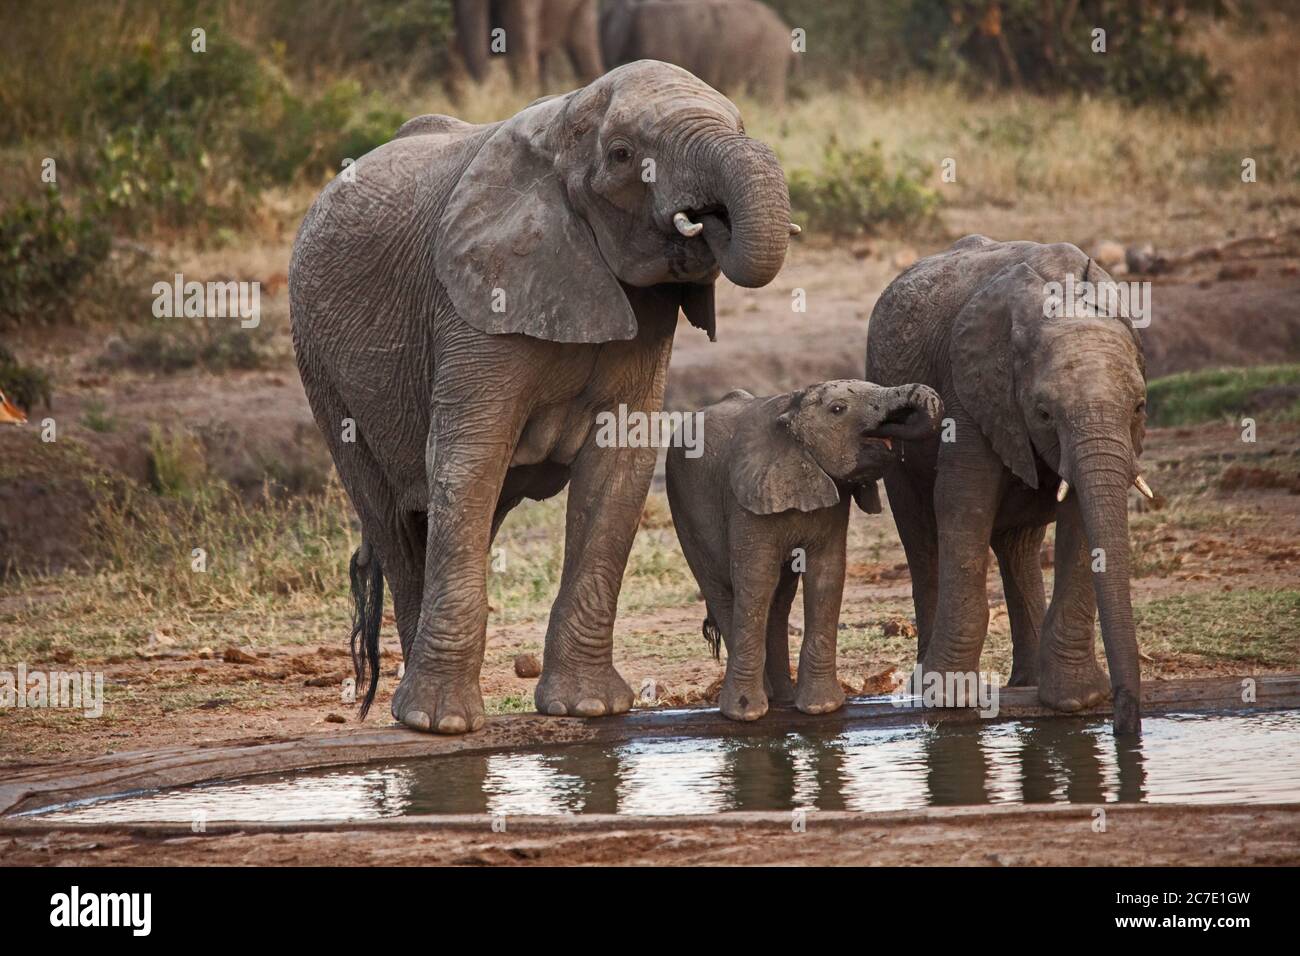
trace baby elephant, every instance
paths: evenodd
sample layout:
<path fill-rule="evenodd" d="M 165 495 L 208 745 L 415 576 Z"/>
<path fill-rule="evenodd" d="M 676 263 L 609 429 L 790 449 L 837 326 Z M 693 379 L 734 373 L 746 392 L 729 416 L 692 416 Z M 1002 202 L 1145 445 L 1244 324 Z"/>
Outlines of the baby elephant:
<path fill-rule="evenodd" d="M 667 459 L 667 494 L 682 549 L 707 603 L 704 634 L 717 656 L 719 640 L 726 642 L 728 656 L 719 709 L 730 718 L 750 721 L 765 714 L 771 702 L 794 705 L 807 714 L 838 710 L 845 700 L 836 674 L 836 640 L 844 577 L 849 495 L 869 514 L 882 511 L 876 482 L 894 462 L 892 439 L 914 441 L 932 436 L 939 427 L 943 407 L 936 392 L 919 383 L 889 388 L 858 380 L 839 380 L 764 399 L 738 389 L 702 411 L 703 443 L 692 458 L 681 447 L 670 447 Z M 789 673 L 788 617 L 801 573 L 804 580 L 805 627 L 796 687 Z"/>

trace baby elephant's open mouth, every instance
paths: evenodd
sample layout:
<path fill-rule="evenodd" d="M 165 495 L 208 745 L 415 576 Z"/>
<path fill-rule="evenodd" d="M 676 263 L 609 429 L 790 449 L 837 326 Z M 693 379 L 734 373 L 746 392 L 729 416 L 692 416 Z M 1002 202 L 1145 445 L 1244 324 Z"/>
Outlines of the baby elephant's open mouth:
<path fill-rule="evenodd" d="M 887 437 L 880 437 L 868 435 L 863 436 L 863 447 L 881 446 L 887 450 L 892 450 L 892 440 Z"/>

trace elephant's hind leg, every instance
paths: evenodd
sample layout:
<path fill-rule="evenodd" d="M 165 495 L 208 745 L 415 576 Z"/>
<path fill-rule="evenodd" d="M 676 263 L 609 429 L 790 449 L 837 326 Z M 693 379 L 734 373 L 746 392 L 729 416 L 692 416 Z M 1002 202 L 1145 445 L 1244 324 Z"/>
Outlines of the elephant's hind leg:
<path fill-rule="evenodd" d="M 769 613 L 766 632 L 765 687 L 771 704 L 788 706 L 795 702 L 795 687 L 790 675 L 789 628 L 789 616 L 797 590 L 799 579 L 798 574 L 787 567 L 783 569 L 774 595 Z"/>
<path fill-rule="evenodd" d="M 900 468 L 893 470 L 884 477 L 890 505 L 908 563 L 918 633 L 917 660 L 923 660 L 933 632 L 938 600 L 938 538 L 931 490 L 917 488 L 911 475 Z"/>
<path fill-rule="evenodd" d="M 1047 527 L 1038 525 L 1015 528 L 995 533 L 992 545 L 999 564 L 1010 624 L 1013 649 L 1012 670 L 1008 686 L 1035 686 L 1038 682 L 1038 666 L 1040 635 L 1045 609 L 1045 595 L 1039 555 Z"/>

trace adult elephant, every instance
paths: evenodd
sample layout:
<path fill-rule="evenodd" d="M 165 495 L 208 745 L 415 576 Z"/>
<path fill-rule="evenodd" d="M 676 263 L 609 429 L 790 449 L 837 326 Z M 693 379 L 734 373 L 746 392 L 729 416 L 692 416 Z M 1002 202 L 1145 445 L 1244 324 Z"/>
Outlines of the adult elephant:
<path fill-rule="evenodd" d="M 601 54 L 598 27 L 598 0 L 456 0 L 455 21 L 458 47 L 472 78 L 480 82 L 485 78 L 491 51 L 491 31 L 496 28 L 504 29 L 505 55 L 516 83 L 528 89 L 536 89 L 540 83 L 542 66 L 552 54 L 565 54 L 580 82 L 587 83 L 601 75 L 605 69 Z"/>
<path fill-rule="evenodd" d="M 1076 711 L 1104 699 L 1108 684 L 1094 657 L 1094 622 L 1098 611 L 1109 670 L 1116 733 L 1136 732 L 1140 726 L 1140 678 L 1129 586 L 1128 488 L 1149 492 L 1135 465 L 1144 438 L 1145 372 L 1140 339 L 1129 320 L 1105 315 L 1045 318 L 1066 282 L 1110 282 L 1108 275 L 1073 245 L 1000 242 L 973 235 L 914 265 L 894 280 L 878 300 L 869 325 L 866 376 L 883 385 L 922 382 L 939 391 L 952 426 L 933 440 L 903 443 L 901 467 L 885 477 L 887 491 L 909 563 L 919 632 L 918 658 L 924 673 L 975 673 L 987 628 L 986 571 L 990 543 L 1000 564 L 1014 646 L 1011 685 L 1036 685 L 1042 702 L 1061 711 Z M 1046 611 L 1039 552 L 1047 524 L 1056 521 L 1054 593 Z"/>
<path fill-rule="evenodd" d="M 795 61 L 790 30 L 773 10 L 757 0 L 614 0 L 603 12 L 600 25 L 602 51 L 606 62 L 615 65 L 641 59 L 657 59 L 683 66 L 720 91 L 749 94 L 778 105 L 784 102 L 788 75 Z"/>
<path fill-rule="evenodd" d="M 358 613 L 352 638 L 360 688 L 370 676 L 364 707 L 375 695 L 384 576 L 390 585 L 406 668 L 392 703 L 393 716 L 416 729 L 453 733 L 477 729 L 484 720 L 479 681 L 488 611 L 485 576 L 490 543 L 506 514 L 523 499 L 545 499 L 570 486 L 563 575 L 546 634 L 543 672 L 534 699 L 543 714 L 593 716 L 626 711 L 634 696 L 612 664 L 612 633 L 621 579 L 652 475 L 653 447 L 600 447 L 595 417 L 624 405 L 628 414 L 659 411 L 679 307 L 694 325 L 713 331 L 713 282 L 720 271 L 740 286 L 761 287 L 778 274 L 791 230 L 784 173 L 770 148 L 745 136 L 735 105 L 688 73 L 665 63 L 630 64 L 575 92 L 537 102 L 507 121 L 476 127 L 442 115 L 418 117 L 328 185 L 309 210 L 295 242 L 289 276 L 294 347 L 310 404 L 361 521 L 364 539 L 351 568 Z"/>

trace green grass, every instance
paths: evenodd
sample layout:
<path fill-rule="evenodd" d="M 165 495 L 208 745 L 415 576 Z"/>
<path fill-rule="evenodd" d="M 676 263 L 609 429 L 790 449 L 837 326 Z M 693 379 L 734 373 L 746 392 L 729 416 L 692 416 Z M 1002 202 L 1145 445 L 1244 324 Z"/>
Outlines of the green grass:
<path fill-rule="evenodd" d="M 1238 420 L 1244 416 L 1267 420 L 1300 422 L 1300 363 L 1282 365 L 1208 370 L 1180 373 L 1155 380 L 1148 385 L 1148 424 L 1157 427 L 1182 426 L 1227 419 Z"/>
<path fill-rule="evenodd" d="M 1264 667 L 1293 669 L 1300 664 L 1300 590 L 1261 591 L 1242 590 L 1229 592 L 1210 592 L 1168 597 L 1149 601 L 1135 608 L 1140 646 L 1146 654 L 1157 658 L 1168 652 L 1194 654 L 1222 661 L 1237 662 Z"/>

